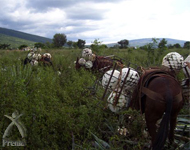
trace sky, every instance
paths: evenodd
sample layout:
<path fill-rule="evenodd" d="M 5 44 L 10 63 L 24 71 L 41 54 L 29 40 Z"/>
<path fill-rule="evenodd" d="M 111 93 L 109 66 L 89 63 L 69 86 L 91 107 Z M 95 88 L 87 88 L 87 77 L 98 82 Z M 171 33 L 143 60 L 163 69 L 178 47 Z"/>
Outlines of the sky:
<path fill-rule="evenodd" d="M 54 34 L 65 34 L 67 38 L 67 41 L 78 41 L 78 39 L 86 40 L 86 44 L 91 44 L 96 39 L 106 44 L 109 43 L 116 43 L 121 40 L 125 39 L 130 40 L 145 38 L 169 38 L 181 40 L 190 41 L 190 0 L 0 0 L 0 27 L 11 29 L 27 33 L 41 36 L 53 39 Z"/>

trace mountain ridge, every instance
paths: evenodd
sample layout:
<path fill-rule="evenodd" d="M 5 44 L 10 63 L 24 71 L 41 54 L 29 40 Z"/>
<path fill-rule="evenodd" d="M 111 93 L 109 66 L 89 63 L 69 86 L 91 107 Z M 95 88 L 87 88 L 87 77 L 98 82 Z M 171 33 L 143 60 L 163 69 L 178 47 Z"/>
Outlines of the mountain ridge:
<path fill-rule="evenodd" d="M 37 42 L 45 43 L 48 42 L 52 42 L 52 39 L 40 36 L 27 33 L 23 32 L 10 29 L 0 27 L 0 34 L 4 34 L 5 35 L 14 37 L 30 41 Z"/>
<path fill-rule="evenodd" d="M 140 39 L 128 40 L 129 42 L 129 47 L 140 47 L 145 45 L 149 43 L 152 43 L 152 38 L 144 38 Z M 187 42 L 183 40 L 179 40 L 170 38 L 164 38 L 167 42 L 167 45 L 171 44 L 172 45 L 176 44 L 177 43 L 181 45 L 183 47 L 185 42 Z M 105 44 L 109 47 L 114 47 L 112 46 L 119 44 L 117 43 L 108 43 L 110 44 Z M 159 43 L 163 38 L 157 38 L 155 38 L 160 40 L 156 41 Z"/>
<path fill-rule="evenodd" d="M 18 41 L 17 42 L 16 46 L 17 45 L 21 44 L 20 45 L 24 43 L 24 41 L 25 39 L 27 43 L 28 42 L 30 41 L 31 44 L 37 42 L 43 43 L 50 42 L 51 44 L 52 40 L 52 39 L 40 36 L 27 33 L 19 31 L 13 30 L 14 29 L 9 29 L 1 27 L 0 28 L 0 42 L 8 43 L 6 42 L 8 41 L 12 41 L 11 45 L 14 45 L 14 41 Z M 129 46 L 132 47 L 140 47 L 152 42 L 152 38 L 140 38 L 142 39 L 137 39 L 129 40 Z M 169 38 L 165 38 L 167 42 L 167 45 L 171 44 L 172 45 L 176 44 L 177 43 L 181 45 L 182 48 L 183 46 L 186 41 L 182 40 L 180 40 Z M 117 42 L 115 43 L 104 44 L 107 45 L 108 47 L 112 47 L 119 44 Z M 3 36 L 10 40 L 4 40 Z M 158 42 L 164 38 L 158 38 L 159 40 Z M 20 38 L 20 42 L 18 42 L 19 40 Z M 13 37 L 12 39 L 10 38 Z"/>

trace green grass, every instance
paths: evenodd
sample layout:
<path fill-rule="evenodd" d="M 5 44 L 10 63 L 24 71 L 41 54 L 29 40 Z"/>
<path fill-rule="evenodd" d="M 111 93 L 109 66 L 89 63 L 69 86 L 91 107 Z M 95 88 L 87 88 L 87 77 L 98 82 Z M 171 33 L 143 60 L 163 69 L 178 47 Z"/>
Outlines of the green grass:
<path fill-rule="evenodd" d="M 36 42 L 31 41 L 27 40 L 26 40 L 19 38 L 14 37 L 2 34 L 0 34 L 0 44 L 10 44 L 10 48 L 17 49 L 19 46 L 28 43 L 26 44 L 30 47 L 33 47 Z"/>
<path fill-rule="evenodd" d="M 145 126 L 145 123 L 140 113 L 131 109 L 123 111 L 117 114 L 112 113 L 109 109 L 104 109 L 106 105 L 106 102 L 101 100 L 104 91 L 100 86 L 98 89 L 96 95 L 92 95 L 89 88 L 93 86 L 96 76 L 92 73 L 82 69 L 78 71 L 75 70 L 74 62 L 77 56 L 81 55 L 82 50 L 76 49 L 56 49 L 52 50 L 43 50 L 43 52 L 41 53 L 48 52 L 52 54 L 54 68 L 41 65 L 34 67 L 28 65 L 24 67 L 22 63 L 28 52 L 16 51 L 8 51 L 4 50 L 0 51 L 0 112 L 0 139 L 2 139 L 4 132 L 11 121 L 3 115 L 10 115 L 16 110 L 17 110 L 24 115 L 20 117 L 27 130 L 27 144 L 26 149 L 72 149 L 73 145 L 77 149 L 93 149 L 93 144 L 95 140 L 102 139 L 108 143 L 111 147 L 111 149 L 120 149 L 124 146 L 130 149 L 142 149 L 144 143 L 149 142 L 149 139 L 143 137 L 143 133 L 142 132 Z M 147 60 L 147 53 L 143 50 L 135 50 L 131 51 L 127 50 L 107 49 L 100 52 L 105 56 L 113 54 L 123 59 L 126 66 L 129 62 L 134 66 L 144 66 L 160 64 L 161 60 L 158 60 L 153 64 Z M 125 137 L 118 134 L 117 127 L 122 125 L 126 126 L 130 134 Z M 126 143 L 127 140 L 138 141 L 139 144 L 134 146 Z M 187 57 L 188 51 L 184 49 L 180 49 L 180 54 Z M 20 137 L 18 130 L 13 130 L 12 137 Z M 10 149 L 24 149 L 24 147 L 7 147 Z M 61 71 L 61 75 L 56 74 L 58 70 Z M 2 145 L 2 140 L 0 140 L 0 145 Z"/>

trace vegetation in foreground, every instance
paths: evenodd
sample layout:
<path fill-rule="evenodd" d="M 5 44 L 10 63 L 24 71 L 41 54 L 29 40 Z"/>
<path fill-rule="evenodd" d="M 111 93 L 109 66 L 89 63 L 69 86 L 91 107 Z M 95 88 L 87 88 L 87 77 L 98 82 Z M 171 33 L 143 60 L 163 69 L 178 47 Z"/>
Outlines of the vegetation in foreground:
<path fill-rule="evenodd" d="M 5 149 L 91 149 L 103 149 L 110 146 L 110 149 L 127 149 L 134 150 L 147 149 L 146 145 L 149 143 L 149 137 L 146 137 L 143 133 L 145 126 L 145 122 L 140 112 L 130 109 L 122 111 L 116 114 L 111 112 L 109 109 L 106 109 L 106 102 L 101 100 L 102 95 L 104 91 L 100 86 L 94 95 L 92 88 L 97 77 L 92 73 L 82 69 L 78 71 L 75 70 L 73 62 L 76 60 L 76 57 L 81 55 L 81 50 L 76 49 L 55 50 L 43 50 L 43 52 L 48 52 L 52 54 L 53 58 L 54 69 L 51 67 L 45 67 L 41 65 L 33 67 L 29 65 L 24 67 L 22 63 L 28 52 L 18 51 L 9 51 L 5 50 L 0 52 L 0 84 L 1 88 L 0 101 L 1 110 L 0 117 L 0 139 L 1 139 L 7 127 L 11 122 L 11 121 L 3 115 L 11 116 L 15 110 L 24 115 L 19 118 L 25 126 L 27 131 L 27 147 L 5 147 Z M 169 52 L 169 49 L 161 54 L 155 51 L 154 55 L 144 50 L 122 49 L 105 49 L 96 53 L 99 55 L 114 55 L 122 58 L 125 65 L 129 65 L 134 68 L 140 66 L 144 67 L 157 66 L 161 65 L 162 59 Z M 16 127 L 12 128 L 11 139 L 16 141 L 20 135 Z M 126 127 L 128 131 L 126 136 L 119 134 L 117 129 L 122 126 Z M 178 52 L 185 58 L 189 53 L 188 49 L 173 50 L 174 51 Z M 189 109 L 182 109 L 181 114 L 187 115 Z M 180 81 L 184 76 L 181 72 L 178 76 Z M 61 71 L 61 76 L 56 72 Z M 0 146 L 2 144 L 2 140 L 0 140 Z"/>

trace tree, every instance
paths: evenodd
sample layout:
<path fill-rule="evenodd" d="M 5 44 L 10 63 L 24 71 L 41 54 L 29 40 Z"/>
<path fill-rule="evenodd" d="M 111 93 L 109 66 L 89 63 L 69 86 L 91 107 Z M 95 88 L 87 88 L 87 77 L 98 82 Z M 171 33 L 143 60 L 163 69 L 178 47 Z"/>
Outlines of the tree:
<path fill-rule="evenodd" d="M 29 46 L 25 44 L 21 45 L 19 47 L 20 50 L 25 48 Z"/>
<path fill-rule="evenodd" d="M 177 48 L 181 48 L 181 45 L 178 43 L 177 43 L 173 45 L 175 46 L 173 47 Z"/>
<path fill-rule="evenodd" d="M 190 49 L 190 41 L 186 41 L 188 42 L 185 42 L 183 48 L 185 48 Z"/>
<path fill-rule="evenodd" d="M 68 41 L 67 44 L 69 47 L 70 49 L 73 45 L 73 41 Z"/>
<path fill-rule="evenodd" d="M 83 49 L 86 43 L 84 40 L 80 39 L 78 39 L 77 44 L 78 47 L 82 49 L 82 47 Z"/>
<path fill-rule="evenodd" d="M 158 45 L 159 50 L 158 48 L 159 55 L 162 55 L 167 48 L 166 43 L 167 45 L 167 40 L 166 42 L 165 38 L 163 38 Z"/>
<path fill-rule="evenodd" d="M 167 47 L 169 48 L 167 49 L 171 49 L 175 47 L 171 44 L 170 43 Z"/>
<path fill-rule="evenodd" d="M 53 46 L 53 44 L 47 41 L 45 44 L 45 48 L 52 48 Z"/>
<path fill-rule="evenodd" d="M 73 42 L 73 46 L 74 48 L 78 48 L 77 43 L 78 42 Z"/>
<path fill-rule="evenodd" d="M 166 43 L 167 45 L 167 40 L 166 42 L 165 38 L 163 38 L 158 45 L 158 48 L 161 49 L 166 49 L 167 48 Z"/>
<path fill-rule="evenodd" d="M 34 47 L 39 48 L 44 48 L 45 46 L 45 44 L 38 42 L 39 43 L 35 43 L 34 46 Z"/>
<path fill-rule="evenodd" d="M 95 39 L 92 43 L 91 41 L 92 45 L 96 45 L 97 46 L 102 45 L 102 41 L 99 41 L 99 39 Z"/>
<path fill-rule="evenodd" d="M 152 42 L 147 44 L 148 45 L 145 45 L 146 48 L 145 49 L 149 52 L 147 53 L 152 53 L 154 56 L 154 51 L 158 46 L 158 40 L 160 39 L 156 38 L 152 38 Z"/>
<path fill-rule="evenodd" d="M 120 48 L 127 48 L 129 43 L 129 41 L 125 39 L 120 41 L 117 43 L 121 45 Z"/>
<path fill-rule="evenodd" d="M 0 44 L 0 49 L 8 49 L 10 46 L 10 44 Z"/>
<path fill-rule="evenodd" d="M 55 34 L 53 38 L 53 45 L 58 48 L 63 47 L 61 46 L 65 46 L 64 45 L 67 41 L 66 35 L 64 34 L 62 34 L 58 33 L 60 34 Z"/>
<path fill-rule="evenodd" d="M 107 45 L 101 43 L 103 42 L 98 39 L 96 39 L 92 42 L 91 43 L 93 44 L 90 45 L 91 49 L 97 53 L 99 53 L 100 50 L 107 48 Z"/>
<path fill-rule="evenodd" d="M 92 44 L 90 46 L 93 51 L 98 52 L 100 44 L 101 45 L 102 45 L 102 41 L 99 41 L 99 39 L 95 39 L 92 43 L 91 41 Z"/>
<path fill-rule="evenodd" d="M 156 59 L 158 59 L 159 56 L 156 56 L 155 58 L 155 50 L 158 46 L 158 44 L 157 44 L 159 39 L 157 38 L 152 38 L 152 42 L 147 44 L 147 45 L 144 46 L 145 50 L 147 51 L 147 55 L 149 63 L 154 64 Z"/>

